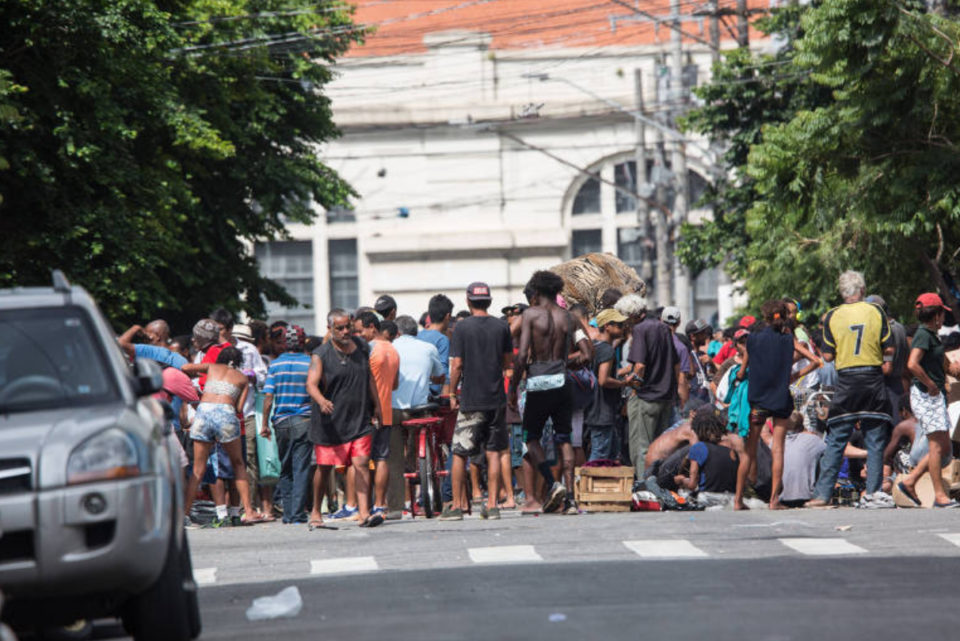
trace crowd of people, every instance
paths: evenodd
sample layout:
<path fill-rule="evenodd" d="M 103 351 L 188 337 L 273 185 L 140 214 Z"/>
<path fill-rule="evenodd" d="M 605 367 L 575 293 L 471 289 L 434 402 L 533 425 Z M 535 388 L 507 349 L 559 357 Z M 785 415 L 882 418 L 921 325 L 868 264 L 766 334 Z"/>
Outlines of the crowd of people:
<path fill-rule="evenodd" d="M 495 316 L 490 286 L 478 281 L 466 287 L 463 312 L 444 294 L 433 295 L 423 315 L 401 314 L 394 297 L 382 295 L 369 307 L 330 310 L 324 336 L 308 336 L 302 327 L 284 321 L 235 323 L 232 314 L 221 307 L 196 323 L 190 335 L 174 336 L 163 319 L 130 328 L 118 340 L 130 357 L 156 360 L 165 368 L 163 398 L 169 402 L 185 478 L 188 525 L 198 526 L 197 496 L 213 504 L 210 528 L 279 520 L 323 529 L 345 518 L 373 528 L 426 500 L 425 489 L 405 483 L 405 473 L 414 471 L 417 445 L 406 438 L 402 423 L 433 401 L 448 405 L 447 467 L 440 520 L 460 520 L 476 506 L 484 519 L 498 519 L 505 508 L 528 513 L 581 513 L 573 492 L 577 466 L 631 466 L 635 476 L 634 490 L 664 509 L 825 507 L 844 503 L 866 508 L 893 508 L 893 488 L 918 506 L 917 483 L 929 474 L 936 508 L 960 507 L 940 473 L 953 457 L 952 421 L 948 412 L 948 376 L 960 376 L 959 332 L 939 294 L 925 293 L 915 299 L 915 318 L 906 326 L 892 318 L 882 297 L 868 294 L 862 274 L 849 271 L 838 276 L 839 305 L 821 317 L 802 316 L 801 302 L 788 298 L 763 302 L 759 318 L 747 314 L 727 329 L 714 328 L 701 318 L 684 323 L 677 307 L 650 309 L 642 295 L 607 289 L 592 310 L 563 298 L 564 281 L 551 271 L 537 271 L 524 289 L 525 302 L 507 305 Z M 276 471 L 261 470 L 275 447 Z"/>

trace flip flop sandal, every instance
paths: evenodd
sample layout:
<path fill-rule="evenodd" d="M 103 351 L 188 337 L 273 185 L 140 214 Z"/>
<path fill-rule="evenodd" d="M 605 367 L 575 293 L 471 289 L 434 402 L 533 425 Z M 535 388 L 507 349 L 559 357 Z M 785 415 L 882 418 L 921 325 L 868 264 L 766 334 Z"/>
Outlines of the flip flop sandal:
<path fill-rule="evenodd" d="M 960 508 L 960 504 L 956 500 L 952 500 L 946 503 L 942 503 L 934 502 L 933 506 L 936 508 L 943 508 L 947 509 L 952 508 Z"/>
<path fill-rule="evenodd" d="M 897 483 L 897 487 L 903 495 L 907 497 L 915 506 L 919 507 L 923 506 L 921 502 L 914 492 L 909 491 L 906 487 L 903 482 Z"/>
<path fill-rule="evenodd" d="M 382 516 L 378 514 L 374 514 L 367 517 L 367 519 L 360 523 L 359 527 L 375 527 L 379 526 L 383 524 L 384 520 Z"/>
<path fill-rule="evenodd" d="M 322 522 L 317 522 L 316 521 L 308 523 L 308 531 L 312 531 L 317 529 L 330 530 L 336 531 L 340 529 L 335 526 L 326 525 L 326 524 Z"/>

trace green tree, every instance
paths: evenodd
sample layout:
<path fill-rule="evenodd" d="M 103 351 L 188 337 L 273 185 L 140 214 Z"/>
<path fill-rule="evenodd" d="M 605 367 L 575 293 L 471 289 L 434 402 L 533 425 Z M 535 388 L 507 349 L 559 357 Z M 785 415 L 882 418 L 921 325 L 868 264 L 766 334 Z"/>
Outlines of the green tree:
<path fill-rule="evenodd" d="M 284 235 L 286 221 L 308 222 L 314 218 L 314 203 L 327 208 L 345 203 L 351 188 L 316 158 L 317 145 L 337 135 L 322 86 L 331 79 L 330 63 L 363 35 L 339 3 L 302 0 L 17 0 L 0 4 L 0 154 L 0 190 L 0 286 L 48 281 L 49 268 L 58 267 L 92 291 L 115 324 L 164 315 L 182 329 L 217 304 L 262 314 L 262 297 L 289 303 L 293 301 L 278 285 L 261 277 L 249 244 Z"/>
<path fill-rule="evenodd" d="M 744 279 L 752 301 L 792 294 L 821 310 L 836 303 L 835 278 L 844 269 L 864 270 L 870 290 L 883 294 L 900 315 L 907 316 L 917 293 L 934 288 L 954 299 L 943 274 L 955 269 L 960 237 L 957 176 L 960 162 L 955 143 L 960 139 L 960 69 L 953 63 L 960 39 L 960 26 L 954 18 L 927 11 L 926 3 L 864 0 L 826 0 L 811 7 L 789 9 L 800 20 L 789 47 L 778 55 L 783 61 L 776 74 L 789 84 L 750 94 L 759 72 L 753 70 L 750 82 L 730 86 L 725 97 L 716 86 L 703 89 L 717 99 L 690 120 L 692 127 L 726 139 L 739 136 L 728 155 L 734 186 L 720 185 L 718 222 L 702 230 L 691 230 L 684 251 L 715 261 L 730 254 L 733 275 Z M 736 106 L 753 113 L 747 122 L 726 127 L 715 115 L 722 106 Z"/>

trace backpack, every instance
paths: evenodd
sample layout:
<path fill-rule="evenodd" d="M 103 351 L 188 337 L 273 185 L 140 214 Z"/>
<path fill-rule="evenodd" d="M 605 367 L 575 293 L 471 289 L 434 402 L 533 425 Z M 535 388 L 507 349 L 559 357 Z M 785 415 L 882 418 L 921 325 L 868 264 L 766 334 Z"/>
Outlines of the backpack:
<path fill-rule="evenodd" d="M 576 370 L 569 370 L 567 374 L 572 383 L 570 387 L 572 391 L 573 407 L 574 410 L 582 410 L 587 408 L 593 401 L 597 383 L 596 377 L 591 369 L 586 366 Z"/>

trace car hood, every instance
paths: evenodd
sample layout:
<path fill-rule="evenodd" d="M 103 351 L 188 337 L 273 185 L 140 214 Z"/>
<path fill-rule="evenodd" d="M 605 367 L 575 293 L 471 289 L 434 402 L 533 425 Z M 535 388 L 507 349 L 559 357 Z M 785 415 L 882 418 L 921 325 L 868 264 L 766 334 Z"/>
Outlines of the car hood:
<path fill-rule="evenodd" d="M 11 459 L 28 459 L 31 467 L 31 486 L 39 489 L 63 486 L 65 481 L 67 459 L 74 448 L 87 438 L 105 428 L 130 422 L 124 417 L 131 412 L 122 402 L 89 407 L 73 408 L 5 414 L 0 414 L 0 464 Z"/>

